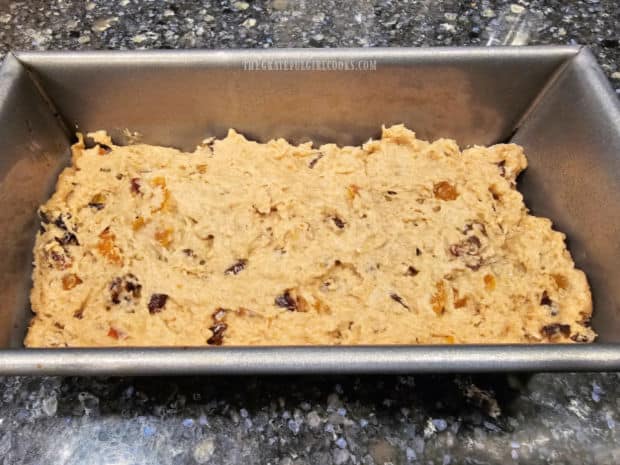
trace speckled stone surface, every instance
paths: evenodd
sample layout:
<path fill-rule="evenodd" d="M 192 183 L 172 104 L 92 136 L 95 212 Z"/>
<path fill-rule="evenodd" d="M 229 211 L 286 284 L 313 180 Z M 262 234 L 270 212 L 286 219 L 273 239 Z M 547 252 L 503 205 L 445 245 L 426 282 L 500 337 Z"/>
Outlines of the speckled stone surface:
<path fill-rule="evenodd" d="M 0 464 L 111 464 L 271 464 L 275 465 L 346 464 L 620 464 L 620 415 L 619 374 L 607 374 L 538 374 L 534 375 L 374 377 L 126 378 L 0 377 Z M 79 2 L 72 0 L 17 2 L 0 0 L 0 59 L 10 50 L 259 47 L 317 47 L 370 46 L 583 44 L 591 46 L 616 91 L 620 93 L 620 9 L 617 0 L 561 1 L 397 1 L 275 0 L 268 2 L 118 1 Z"/>

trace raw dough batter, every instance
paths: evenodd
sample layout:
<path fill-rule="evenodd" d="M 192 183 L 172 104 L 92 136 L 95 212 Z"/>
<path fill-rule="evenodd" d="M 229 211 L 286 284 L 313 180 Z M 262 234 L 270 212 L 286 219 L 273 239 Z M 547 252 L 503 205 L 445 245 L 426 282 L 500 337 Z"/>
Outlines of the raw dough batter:
<path fill-rule="evenodd" d="M 73 148 L 73 164 L 61 174 L 54 196 L 40 208 L 41 231 L 36 240 L 34 282 L 31 299 L 35 314 L 24 344 L 30 347 L 210 345 L 417 344 L 591 342 L 596 335 L 588 325 L 593 305 L 585 274 L 575 268 L 562 234 L 552 229 L 550 220 L 529 215 L 514 180 L 527 165 L 521 147 L 510 143 L 461 151 L 453 140 L 422 141 L 402 125 L 384 129 L 381 139 L 356 147 L 291 145 L 281 138 L 260 145 L 231 130 L 225 140 L 207 140 L 192 153 L 145 145 L 115 146 L 103 131 L 91 135 L 98 144 L 87 150 L 81 140 Z"/>

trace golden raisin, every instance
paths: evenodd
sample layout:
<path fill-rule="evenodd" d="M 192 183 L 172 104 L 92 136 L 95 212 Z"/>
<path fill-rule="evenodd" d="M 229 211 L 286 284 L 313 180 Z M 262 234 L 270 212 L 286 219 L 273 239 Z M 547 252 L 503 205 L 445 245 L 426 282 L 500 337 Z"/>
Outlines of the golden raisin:
<path fill-rule="evenodd" d="M 154 178 L 150 181 L 151 186 L 154 187 L 160 187 L 165 188 L 166 186 L 166 182 L 164 177 L 159 176 Z"/>
<path fill-rule="evenodd" d="M 82 281 L 76 274 L 70 273 L 72 274 L 67 274 L 63 276 L 62 281 L 62 285 L 64 290 L 69 290 L 82 283 Z"/>
<path fill-rule="evenodd" d="M 492 291 L 495 289 L 496 285 L 496 281 L 494 276 L 489 274 L 486 274 L 483 279 L 485 284 L 485 289 L 488 291 Z"/>
<path fill-rule="evenodd" d="M 450 335 L 435 334 L 431 334 L 432 337 L 438 338 L 442 338 L 446 344 L 455 344 L 456 341 L 454 336 Z"/>
<path fill-rule="evenodd" d="M 156 241 L 159 243 L 164 247 L 168 248 L 172 242 L 172 235 L 173 231 L 172 228 L 164 228 L 166 229 L 161 229 L 156 231 L 154 236 Z"/>
<path fill-rule="evenodd" d="M 568 287 L 569 282 L 565 275 L 558 274 L 553 274 L 551 275 L 557 286 L 561 289 L 567 289 Z"/>
<path fill-rule="evenodd" d="M 451 184 L 445 181 L 440 182 L 435 184 L 433 190 L 435 197 L 441 200 L 448 201 L 454 200 L 458 197 L 458 193 L 455 187 Z"/>
<path fill-rule="evenodd" d="M 436 284 L 436 292 L 431 296 L 430 301 L 433 311 L 438 315 L 443 314 L 445 310 L 446 298 L 446 294 L 445 285 L 443 281 L 438 281 Z"/>
<path fill-rule="evenodd" d="M 356 196 L 357 196 L 359 192 L 359 188 L 356 184 L 352 184 L 347 187 L 347 198 L 349 201 L 353 201 Z"/>
<path fill-rule="evenodd" d="M 142 228 L 145 224 L 145 219 L 140 216 L 139 216 L 135 218 L 132 223 L 132 228 L 135 232 L 136 231 Z"/>
<path fill-rule="evenodd" d="M 312 305 L 317 314 L 330 314 L 331 310 L 328 304 L 327 304 L 322 300 L 318 298 L 316 298 L 316 299 Z"/>
<path fill-rule="evenodd" d="M 107 228 L 99 234 L 100 239 L 97 245 L 97 248 L 101 255 L 108 259 L 112 263 L 119 265 L 122 265 L 123 262 L 118 250 L 114 243 L 116 236 L 110 232 L 109 228 Z"/>
<path fill-rule="evenodd" d="M 152 209 L 153 213 L 161 211 L 166 209 L 169 205 L 170 197 L 170 193 L 166 187 L 166 183 L 165 178 L 161 177 L 156 177 L 152 179 L 150 183 L 152 187 L 161 187 L 163 194 L 163 200 L 159 207 Z"/>
<path fill-rule="evenodd" d="M 459 299 L 455 300 L 454 305 L 455 308 L 462 308 L 466 306 L 467 305 L 468 297 L 466 296 Z"/>

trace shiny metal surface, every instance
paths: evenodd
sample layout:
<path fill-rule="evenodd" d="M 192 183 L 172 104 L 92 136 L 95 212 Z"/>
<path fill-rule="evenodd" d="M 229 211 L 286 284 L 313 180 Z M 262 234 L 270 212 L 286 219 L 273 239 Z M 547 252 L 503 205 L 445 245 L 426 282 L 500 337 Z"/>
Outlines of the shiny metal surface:
<path fill-rule="evenodd" d="M 248 373 L 457 372 L 520 370 L 620 370 L 620 292 L 614 286 L 620 278 L 619 208 L 620 186 L 620 112 L 617 99 L 587 50 L 576 47 L 530 47 L 526 48 L 368 49 L 319 50 L 21 53 L 8 58 L 0 74 L 0 246 L 2 251 L 0 298 L 0 373 L 117 374 Z M 49 195 L 59 170 L 68 160 L 69 135 L 53 114 L 56 108 L 66 126 L 81 130 L 110 129 L 118 143 L 127 142 L 123 129 L 139 132 L 144 142 L 191 148 L 206 135 L 221 135 L 231 126 L 261 141 L 281 135 L 292 140 L 336 141 L 341 144 L 358 143 L 377 135 L 381 124 L 404 122 L 424 138 L 453 137 L 462 145 L 489 144 L 511 138 L 525 146 L 530 164 L 520 184 L 532 212 L 548 216 L 568 235 L 575 261 L 589 274 L 595 301 L 594 327 L 601 335 L 600 342 L 591 345 L 505 346 L 442 346 L 156 349 L 76 349 L 26 350 L 20 345 L 29 316 L 27 300 L 36 206 Z M 313 62 L 376 63 L 375 71 L 251 71 L 243 68 L 249 63 Z"/>

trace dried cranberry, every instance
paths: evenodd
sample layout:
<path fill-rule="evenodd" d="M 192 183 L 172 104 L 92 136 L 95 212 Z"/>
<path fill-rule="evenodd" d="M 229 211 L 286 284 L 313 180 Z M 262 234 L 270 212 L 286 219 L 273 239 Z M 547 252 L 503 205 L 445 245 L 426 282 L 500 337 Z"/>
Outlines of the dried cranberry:
<path fill-rule="evenodd" d="M 119 277 L 115 277 L 112 281 L 109 286 L 110 296 L 111 294 L 111 300 L 113 304 L 118 304 L 121 302 L 120 297 L 122 290 L 122 279 Z"/>
<path fill-rule="evenodd" d="M 547 290 L 543 291 L 540 302 L 540 305 L 550 306 L 552 305 L 552 301 L 549 297 L 547 291 L 545 291 Z"/>
<path fill-rule="evenodd" d="M 165 306 L 169 295 L 163 294 L 159 294 L 155 293 L 157 294 L 152 294 L 148 304 L 148 309 L 150 314 L 153 314 L 161 312 Z"/>
<path fill-rule="evenodd" d="M 63 246 L 70 245 L 75 245 L 79 246 L 80 245 L 76 235 L 70 232 L 65 232 L 63 236 L 61 238 L 55 237 L 56 242 Z"/>
<path fill-rule="evenodd" d="M 57 269 L 63 270 L 71 267 L 72 263 L 72 258 L 66 252 L 60 253 L 56 251 L 52 251 L 50 255 L 51 255 L 51 259 L 55 262 L 54 264 Z"/>
<path fill-rule="evenodd" d="M 228 326 L 224 323 L 219 322 L 221 323 L 217 323 L 209 328 L 212 331 L 213 335 L 207 340 L 207 344 L 212 345 L 222 345 L 224 334 Z"/>
<path fill-rule="evenodd" d="M 114 304 L 119 304 L 123 300 L 127 302 L 140 298 L 142 286 L 139 283 L 138 278 L 134 275 L 129 273 L 121 277 L 117 277 L 112 280 L 109 287 L 111 302 Z"/>
<path fill-rule="evenodd" d="M 337 216 L 333 216 L 335 217 L 332 217 L 332 220 L 336 226 L 340 229 L 342 229 L 345 227 L 345 223 L 342 219 Z"/>
<path fill-rule="evenodd" d="M 245 268 L 247 264 L 247 260 L 245 259 L 240 259 L 230 267 L 229 268 L 225 270 L 225 274 L 229 275 L 231 274 L 236 275 L 240 272 Z"/>
<path fill-rule="evenodd" d="M 320 154 L 309 162 L 308 167 L 311 169 L 313 169 L 316 164 L 324 155 L 323 153 L 318 153 Z"/>
<path fill-rule="evenodd" d="M 59 228 L 63 230 L 67 231 L 68 229 L 65 223 L 63 218 L 63 214 L 61 214 L 54 220 L 54 224 Z M 68 214 L 66 215 L 67 219 L 70 219 L 72 217 L 70 216 L 72 215 Z"/>
<path fill-rule="evenodd" d="M 130 273 L 125 276 L 126 283 L 125 281 L 125 290 L 129 293 L 135 298 L 139 298 L 141 295 L 141 290 L 142 286 L 138 283 L 137 278 L 132 274 Z"/>
<path fill-rule="evenodd" d="M 132 178 L 130 182 L 131 187 L 130 189 L 132 193 L 137 194 L 141 193 L 140 186 L 140 178 Z"/>
<path fill-rule="evenodd" d="M 541 334 L 549 338 L 550 338 L 558 334 L 561 334 L 567 338 L 570 334 L 570 325 L 566 324 L 554 323 L 541 327 Z"/>
<path fill-rule="evenodd" d="M 289 290 L 285 290 L 284 293 L 276 297 L 275 302 L 277 306 L 288 309 L 290 311 L 295 311 L 297 308 L 297 304 L 295 299 L 291 295 Z"/>
<path fill-rule="evenodd" d="M 419 272 L 415 267 L 411 266 L 410 265 L 407 269 L 406 275 L 409 276 L 416 276 Z"/>

